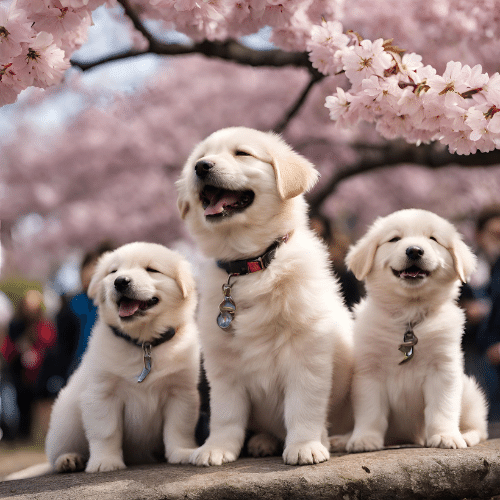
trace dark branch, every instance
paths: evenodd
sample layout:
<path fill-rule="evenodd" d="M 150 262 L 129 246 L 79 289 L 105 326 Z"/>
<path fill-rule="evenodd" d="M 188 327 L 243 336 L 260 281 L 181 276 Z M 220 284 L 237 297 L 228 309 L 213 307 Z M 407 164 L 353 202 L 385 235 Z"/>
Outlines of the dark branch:
<path fill-rule="evenodd" d="M 106 63 L 147 54 L 154 54 L 164 56 L 174 56 L 190 54 L 199 54 L 209 57 L 213 57 L 255 67 L 262 66 L 282 67 L 287 66 L 304 67 L 314 74 L 316 73 L 309 60 L 307 53 L 299 52 L 289 52 L 278 49 L 270 50 L 256 50 L 246 46 L 234 40 L 194 43 L 189 45 L 164 43 L 156 39 L 153 34 L 149 32 L 142 22 L 136 11 L 132 8 L 127 0 L 118 0 L 124 9 L 126 14 L 132 21 L 136 29 L 145 36 L 149 43 L 148 49 L 141 51 L 131 50 L 89 62 L 70 61 L 72 65 L 78 67 L 84 71 Z"/>
<path fill-rule="evenodd" d="M 479 152 L 472 155 L 458 155 L 449 153 L 442 145 L 435 144 L 416 146 L 402 142 L 394 141 L 379 147 L 373 146 L 357 146 L 358 151 L 364 149 L 361 159 L 354 164 L 340 169 L 334 173 L 327 183 L 319 189 L 311 193 L 309 200 L 311 213 L 321 212 L 321 207 L 328 197 L 332 195 L 342 181 L 360 174 L 387 167 L 405 164 L 411 164 L 418 165 L 432 169 L 455 165 L 472 168 L 477 167 L 482 167 L 500 164 L 500 150 L 484 153 Z"/>
<path fill-rule="evenodd" d="M 299 96 L 297 100 L 287 112 L 283 118 L 277 124 L 273 129 L 275 132 L 279 133 L 283 132 L 288 125 L 290 121 L 298 112 L 304 103 L 309 93 L 316 83 L 317 83 L 325 76 L 320 73 L 316 72 L 315 74 L 313 73 L 310 80 L 306 86 L 303 91 Z"/>

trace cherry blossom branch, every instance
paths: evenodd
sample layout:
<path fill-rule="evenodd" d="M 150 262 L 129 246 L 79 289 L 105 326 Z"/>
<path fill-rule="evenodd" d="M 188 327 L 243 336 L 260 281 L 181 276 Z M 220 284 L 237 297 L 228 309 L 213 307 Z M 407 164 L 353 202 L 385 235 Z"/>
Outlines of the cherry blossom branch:
<path fill-rule="evenodd" d="M 351 32 L 344 34 L 340 22 L 324 22 L 322 26 L 315 26 L 308 48 L 313 65 L 326 74 L 344 71 L 352 87 L 347 92 L 337 87 L 337 94 L 327 97 L 325 106 L 330 109 L 330 117 L 341 126 L 351 127 L 361 120 L 374 123 L 378 132 L 387 139 L 403 138 L 409 143 L 417 144 L 438 141 L 449 147 L 450 152 L 467 155 L 477 151 L 488 152 L 500 147 L 500 89 L 500 75 L 483 73 L 480 65 L 472 67 L 453 61 L 448 62 L 445 72 L 440 76 L 432 66 L 423 66 L 420 55 L 414 54 L 401 55 L 404 51 L 393 45 L 391 40 L 363 40 L 358 34 Z"/>
<path fill-rule="evenodd" d="M 136 11 L 127 0 L 118 0 L 124 9 L 125 13 L 131 20 L 136 30 L 140 32 L 148 41 L 149 47 L 144 51 L 132 50 L 116 54 L 87 63 L 71 60 L 71 64 L 85 71 L 106 63 L 147 54 L 154 54 L 164 56 L 174 56 L 192 54 L 199 54 L 209 57 L 213 57 L 255 67 L 262 66 L 282 67 L 287 66 L 306 67 L 316 78 L 318 73 L 311 65 L 307 53 L 303 52 L 290 52 L 277 49 L 263 51 L 250 48 L 232 39 L 224 41 L 210 41 L 206 40 L 188 45 L 172 43 L 164 43 L 158 40 L 154 36 L 144 25 Z"/>

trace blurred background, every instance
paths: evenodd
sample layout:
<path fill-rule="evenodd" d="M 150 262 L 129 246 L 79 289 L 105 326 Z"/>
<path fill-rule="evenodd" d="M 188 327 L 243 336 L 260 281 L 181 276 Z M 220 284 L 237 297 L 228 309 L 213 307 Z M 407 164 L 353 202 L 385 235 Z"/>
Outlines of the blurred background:
<path fill-rule="evenodd" d="M 197 142 L 219 128 L 235 125 L 279 131 L 294 148 L 316 164 L 322 180 L 308 196 L 314 227 L 330 245 L 333 265 L 342 280 L 349 304 L 355 303 L 364 292 L 344 268 L 343 259 L 348 248 L 375 218 L 402 208 L 416 207 L 431 210 L 453 222 L 479 257 L 478 270 L 461 298 L 468 320 L 464 343 L 467 370 L 477 376 L 490 397 L 492 430 L 500 419 L 497 368 L 500 363 L 488 349 L 498 341 L 487 330 L 496 296 L 495 265 L 500 254 L 500 157 L 496 151 L 467 156 L 450 155 L 441 144 L 416 145 L 382 139 L 370 124 L 360 124 L 346 131 L 335 127 L 324 105 L 325 97 L 346 84 L 341 75 L 322 78 L 307 64 L 280 66 L 266 64 L 253 66 L 197 53 L 167 56 L 151 53 L 104 63 L 102 58 L 132 49 L 136 34 L 121 5 L 95 9 L 87 41 L 75 54 L 62 84 L 44 90 L 31 88 L 23 92 L 16 103 L 0 107 L 0 334 L 1 356 L 0 403 L 0 475 L 43 459 L 43 441 L 52 402 L 83 354 L 96 311 L 84 293 L 94 262 L 102 252 L 131 241 L 142 240 L 162 243 L 183 252 L 197 267 L 202 260 L 184 228 L 177 211 L 175 181 L 188 154 Z M 470 53 L 443 32 L 449 18 L 438 12 L 426 19 L 426 29 L 434 28 L 433 37 L 417 28 L 402 34 L 395 19 L 404 17 L 404 6 L 394 15 L 394 4 L 379 0 L 381 19 L 368 22 L 362 13 L 364 1 L 345 15 L 344 23 L 367 37 L 400 35 L 409 50 L 420 51 L 442 73 L 448 59 L 484 64 L 485 70 L 498 71 L 489 51 Z M 265 54 L 277 49 L 269 40 L 272 29 L 264 28 L 239 40 L 244 46 Z M 186 36 L 151 22 L 146 27 L 164 44 L 191 44 Z M 480 26 L 463 27 L 471 41 L 477 39 Z"/>

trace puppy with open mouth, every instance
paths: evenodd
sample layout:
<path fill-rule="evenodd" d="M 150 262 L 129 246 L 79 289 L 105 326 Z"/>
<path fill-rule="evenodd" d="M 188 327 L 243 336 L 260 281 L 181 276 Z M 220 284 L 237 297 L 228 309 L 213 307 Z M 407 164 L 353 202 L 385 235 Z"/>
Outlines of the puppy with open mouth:
<path fill-rule="evenodd" d="M 46 451 L 52 470 L 62 472 L 84 469 L 88 472 L 118 470 L 129 464 L 143 464 L 165 459 L 170 463 L 187 463 L 192 452 L 196 447 L 194 436 L 199 407 L 197 387 L 199 371 L 199 349 L 197 328 L 194 319 L 197 299 L 194 280 L 188 262 L 175 252 L 157 244 L 137 242 L 126 245 L 102 256 L 98 263 L 88 290 L 89 295 L 99 305 L 97 321 L 93 329 L 89 345 L 80 365 L 56 399 L 52 412 L 46 443 Z"/>
<path fill-rule="evenodd" d="M 355 310 L 354 336 L 356 348 L 353 399 L 355 427 L 346 449 L 355 452 L 378 450 L 386 444 L 411 443 L 432 447 L 461 448 L 474 445 L 487 438 L 487 406 L 484 395 L 474 380 L 464 374 L 461 340 L 464 323 L 464 313 L 456 304 L 461 283 L 466 281 L 475 268 L 475 258 L 451 223 L 426 210 L 407 209 L 377 220 L 365 235 L 349 251 L 345 262 L 359 280 L 364 280 L 368 296 Z"/>
<path fill-rule="evenodd" d="M 177 185 L 179 193 L 178 203 L 181 215 L 202 251 L 210 258 L 202 283 L 199 323 L 202 327 L 200 334 L 206 370 L 211 390 L 211 422 L 209 439 L 190 458 L 195 465 L 216 465 L 236 460 L 243 445 L 247 429 L 253 433 L 248 444 L 249 452 L 255 456 L 276 454 L 283 446 L 283 460 L 289 464 L 313 464 L 329 459 L 329 442 L 327 438 L 327 420 L 334 434 L 347 432 L 352 424 L 349 400 L 349 391 L 352 369 L 352 319 L 340 296 L 335 278 L 331 275 L 326 248 L 309 228 L 306 203 L 303 194 L 315 184 L 318 174 L 312 164 L 295 152 L 276 135 L 242 127 L 235 127 L 217 131 L 196 146 L 185 165 Z"/>

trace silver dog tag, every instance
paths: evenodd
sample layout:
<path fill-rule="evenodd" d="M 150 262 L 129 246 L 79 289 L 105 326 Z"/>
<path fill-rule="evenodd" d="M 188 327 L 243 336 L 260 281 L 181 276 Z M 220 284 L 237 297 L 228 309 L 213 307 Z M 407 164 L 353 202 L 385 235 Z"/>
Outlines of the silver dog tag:
<path fill-rule="evenodd" d="M 144 355 L 144 367 L 141 373 L 138 377 L 137 382 L 139 383 L 143 381 L 147 376 L 150 372 L 152 368 L 151 345 L 149 342 L 145 342 L 142 346 Z"/>
<path fill-rule="evenodd" d="M 404 354 L 404 359 L 398 364 L 402 364 L 412 359 L 414 355 L 414 346 L 418 343 L 418 339 L 414 333 L 410 325 L 404 335 L 403 343 L 399 346 L 398 350 Z"/>
<path fill-rule="evenodd" d="M 231 295 L 231 287 L 230 280 L 233 275 L 229 275 L 227 284 L 223 284 L 222 289 L 224 297 L 223 301 L 219 304 L 219 308 L 220 312 L 217 318 L 217 323 L 220 328 L 224 330 L 229 328 L 234 317 L 236 310 L 236 305 Z"/>

